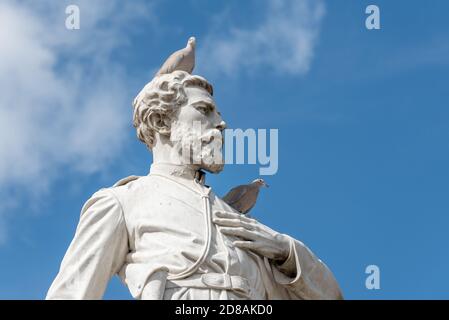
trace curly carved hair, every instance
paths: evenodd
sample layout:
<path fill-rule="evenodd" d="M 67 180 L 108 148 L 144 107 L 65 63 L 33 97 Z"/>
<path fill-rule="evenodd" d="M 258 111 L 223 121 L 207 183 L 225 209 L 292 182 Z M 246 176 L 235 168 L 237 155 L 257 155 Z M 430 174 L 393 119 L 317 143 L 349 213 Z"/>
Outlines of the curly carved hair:
<path fill-rule="evenodd" d="M 174 71 L 173 73 L 157 76 L 142 89 L 133 102 L 133 124 L 137 131 L 137 137 L 151 150 L 154 145 L 155 133 L 155 129 L 150 120 L 152 114 L 157 113 L 163 117 L 167 116 L 170 117 L 175 111 L 186 103 L 188 99 L 184 89 L 187 87 L 201 87 L 205 89 L 213 96 L 213 87 L 202 77 L 190 74 L 184 71 Z"/>

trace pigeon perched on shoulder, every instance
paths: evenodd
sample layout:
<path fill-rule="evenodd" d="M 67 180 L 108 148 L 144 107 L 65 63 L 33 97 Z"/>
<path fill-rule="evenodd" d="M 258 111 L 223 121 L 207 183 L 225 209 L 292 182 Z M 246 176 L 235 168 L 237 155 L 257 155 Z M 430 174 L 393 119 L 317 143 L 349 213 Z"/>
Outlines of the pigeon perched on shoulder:
<path fill-rule="evenodd" d="M 269 187 L 264 180 L 259 178 L 255 180 L 249 184 L 244 185 L 240 185 L 230 190 L 222 199 L 229 205 L 242 214 L 247 214 L 254 206 L 257 200 L 260 189 L 262 186 Z"/>
<path fill-rule="evenodd" d="M 156 76 L 164 74 L 168 74 L 173 72 L 179 70 L 185 71 L 191 74 L 195 66 L 195 49 L 196 41 L 194 37 L 190 37 L 185 48 L 179 50 L 170 55 L 156 74 Z"/>

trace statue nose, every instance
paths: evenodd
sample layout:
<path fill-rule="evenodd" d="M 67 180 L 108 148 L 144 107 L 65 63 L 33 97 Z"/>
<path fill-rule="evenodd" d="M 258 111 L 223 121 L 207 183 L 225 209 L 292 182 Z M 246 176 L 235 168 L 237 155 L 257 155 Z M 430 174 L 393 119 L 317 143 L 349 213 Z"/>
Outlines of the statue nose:
<path fill-rule="evenodd" d="M 226 123 L 222 120 L 216 127 L 218 130 L 223 131 L 226 127 Z"/>

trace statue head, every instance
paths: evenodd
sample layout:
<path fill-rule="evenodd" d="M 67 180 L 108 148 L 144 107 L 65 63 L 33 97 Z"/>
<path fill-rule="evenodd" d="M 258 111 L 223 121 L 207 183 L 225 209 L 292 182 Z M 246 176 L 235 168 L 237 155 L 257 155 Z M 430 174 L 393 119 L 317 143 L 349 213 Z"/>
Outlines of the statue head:
<path fill-rule="evenodd" d="M 178 70 L 171 73 L 157 76 L 142 89 L 133 102 L 133 124 L 137 131 L 137 136 L 153 153 L 153 160 L 158 159 L 162 162 L 183 165 L 188 165 L 196 169 L 202 169 L 212 172 L 220 172 L 223 168 L 222 150 L 223 142 L 222 132 L 226 126 L 214 102 L 212 85 L 208 83 L 206 79 Z"/>

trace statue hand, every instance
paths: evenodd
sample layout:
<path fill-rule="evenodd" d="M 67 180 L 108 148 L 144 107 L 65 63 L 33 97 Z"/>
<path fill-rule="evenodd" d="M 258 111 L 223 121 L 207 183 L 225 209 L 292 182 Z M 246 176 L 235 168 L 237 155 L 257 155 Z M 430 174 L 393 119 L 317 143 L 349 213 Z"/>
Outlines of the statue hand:
<path fill-rule="evenodd" d="M 215 212 L 214 223 L 220 226 L 219 230 L 224 234 L 237 237 L 241 239 L 233 242 L 235 246 L 243 249 L 250 250 L 269 259 L 280 261 L 285 261 L 289 255 L 290 245 L 290 241 L 287 236 L 281 234 L 264 225 L 256 220 L 233 212 Z"/>

